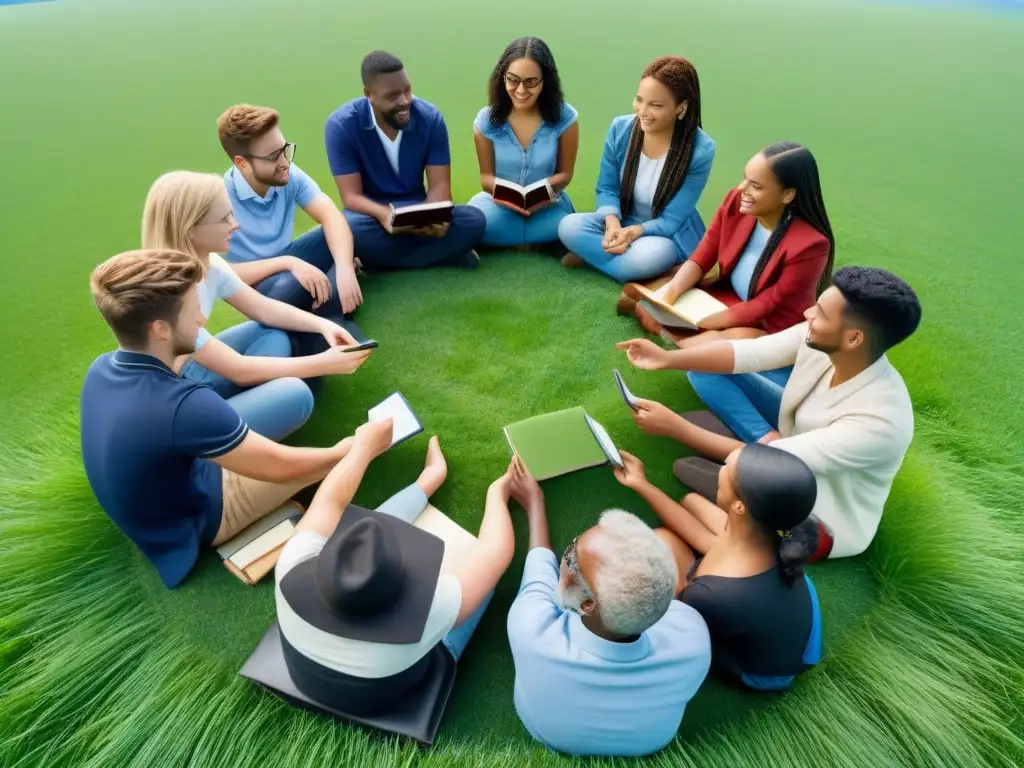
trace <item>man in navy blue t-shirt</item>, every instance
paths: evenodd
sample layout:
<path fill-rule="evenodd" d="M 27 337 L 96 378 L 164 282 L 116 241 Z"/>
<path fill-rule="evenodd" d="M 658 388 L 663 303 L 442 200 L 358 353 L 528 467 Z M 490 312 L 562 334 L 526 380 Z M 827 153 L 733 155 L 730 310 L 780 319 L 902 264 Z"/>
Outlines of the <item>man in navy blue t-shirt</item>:
<path fill-rule="evenodd" d="M 401 61 L 391 54 L 376 50 L 364 58 L 361 69 L 365 96 L 340 106 L 328 118 L 325 131 L 326 152 L 354 240 L 355 254 L 365 266 L 389 269 L 450 265 L 474 268 L 480 260 L 474 249 L 483 237 L 486 219 L 478 209 L 468 206 L 455 206 L 450 224 L 429 226 L 408 234 L 391 234 L 390 205 L 451 201 L 450 154 L 448 132 L 441 113 L 430 103 L 413 97 L 410 80 Z"/>
<path fill-rule="evenodd" d="M 96 305 L 118 340 L 119 350 L 100 356 L 89 369 L 82 388 L 80 421 L 83 462 L 88 479 L 101 507 L 156 568 L 165 585 L 173 588 L 184 580 L 197 561 L 202 546 L 221 544 L 257 519 L 273 511 L 304 486 L 321 479 L 347 452 L 351 441 L 345 440 L 330 448 L 294 448 L 281 445 L 251 431 L 229 404 L 210 388 L 180 377 L 171 369 L 177 356 L 191 354 L 204 321 L 197 289 L 205 271 L 199 258 L 174 251 L 149 250 L 123 253 L 95 268 L 90 281 Z"/>

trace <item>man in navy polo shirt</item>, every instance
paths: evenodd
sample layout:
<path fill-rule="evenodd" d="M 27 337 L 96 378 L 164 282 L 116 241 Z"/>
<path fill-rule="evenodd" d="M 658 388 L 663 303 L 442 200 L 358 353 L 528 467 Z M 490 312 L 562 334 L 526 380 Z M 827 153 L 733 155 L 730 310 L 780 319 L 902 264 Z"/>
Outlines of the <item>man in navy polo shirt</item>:
<path fill-rule="evenodd" d="M 455 206 L 450 224 L 423 228 L 412 234 L 391 234 L 389 205 L 451 201 L 450 155 L 448 132 L 440 112 L 430 103 L 413 97 L 410 80 L 401 61 L 391 54 L 377 50 L 364 57 L 361 70 L 365 96 L 337 108 L 326 121 L 325 139 L 328 158 L 354 239 L 356 255 L 365 266 L 393 269 L 449 265 L 474 268 L 480 260 L 474 249 L 483 236 L 486 221 L 480 211 L 470 206 Z"/>
<path fill-rule="evenodd" d="M 103 510 L 153 564 L 166 587 L 177 587 L 195 566 L 202 547 L 223 543 L 254 521 L 276 509 L 301 488 L 323 478 L 349 451 L 350 438 L 328 448 L 295 448 L 281 445 L 251 431 L 232 407 L 210 388 L 179 376 L 170 368 L 177 356 L 191 354 L 204 321 L 197 288 L 205 272 L 200 258 L 175 251 L 139 250 L 114 256 L 93 271 L 90 282 L 95 303 L 117 339 L 120 349 L 97 358 L 85 376 L 80 403 L 81 448 L 86 476 Z"/>

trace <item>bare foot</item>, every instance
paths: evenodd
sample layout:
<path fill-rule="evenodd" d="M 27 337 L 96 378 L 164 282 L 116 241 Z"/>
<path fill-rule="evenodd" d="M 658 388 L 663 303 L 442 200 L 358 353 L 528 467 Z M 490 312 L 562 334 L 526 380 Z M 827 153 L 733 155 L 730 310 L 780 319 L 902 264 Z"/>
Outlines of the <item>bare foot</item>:
<path fill-rule="evenodd" d="M 416 483 L 424 492 L 428 498 L 436 492 L 444 482 L 447 476 L 447 467 L 446 460 L 441 450 L 438 437 L 433 435 L 429 442 L 424 468 Z"/>

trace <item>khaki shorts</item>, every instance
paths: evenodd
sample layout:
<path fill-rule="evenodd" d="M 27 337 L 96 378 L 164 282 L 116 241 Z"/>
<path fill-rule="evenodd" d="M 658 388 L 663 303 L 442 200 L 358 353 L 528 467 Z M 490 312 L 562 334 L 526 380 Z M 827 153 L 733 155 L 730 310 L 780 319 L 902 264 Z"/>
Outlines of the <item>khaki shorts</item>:
<path fill-rule="evenodd" d="M 267 515 L 282 505 L 308 484 L 277 484 L 249 478 L 222 468 L 222 518 L 219 530 L 212 544 L 217 547 L 257 520 Z"/>

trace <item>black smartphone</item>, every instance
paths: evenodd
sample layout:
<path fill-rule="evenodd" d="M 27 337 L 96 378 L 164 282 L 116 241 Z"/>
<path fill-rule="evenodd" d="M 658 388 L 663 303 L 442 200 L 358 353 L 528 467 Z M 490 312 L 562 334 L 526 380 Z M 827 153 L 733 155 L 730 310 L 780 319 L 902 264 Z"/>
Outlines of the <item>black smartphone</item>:
<path fill-rule="evenodd" d="M 369 340 L 353 346 L 347 347 L 343 350 L 346 352 L 354 352 L 378 348 L 378 342 L 374 340 Z"/>

